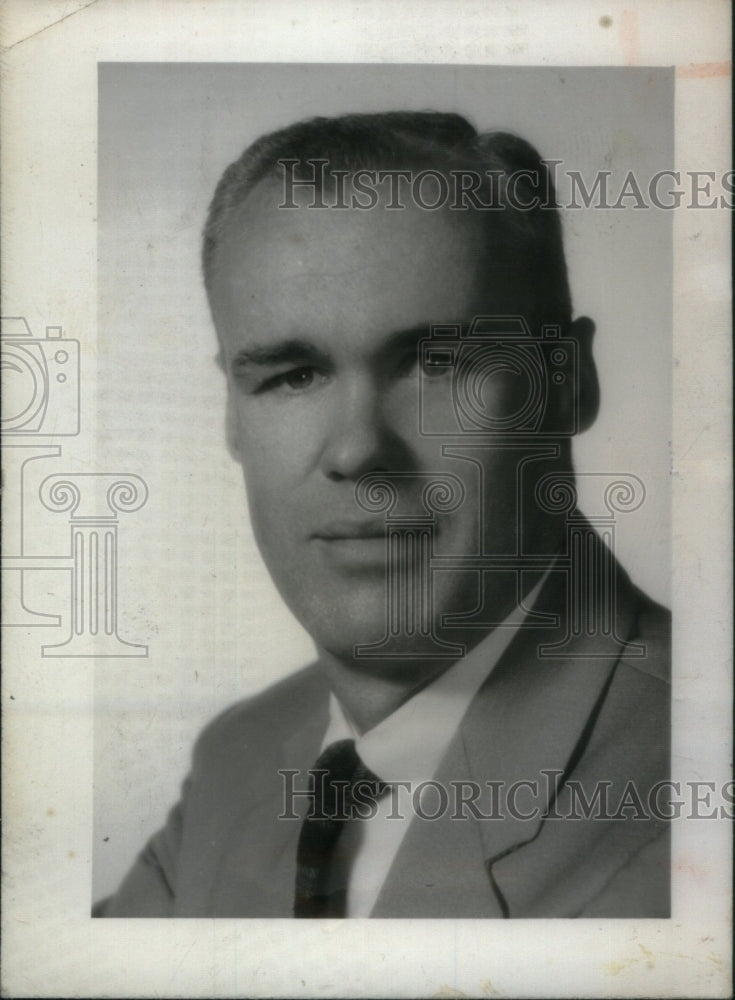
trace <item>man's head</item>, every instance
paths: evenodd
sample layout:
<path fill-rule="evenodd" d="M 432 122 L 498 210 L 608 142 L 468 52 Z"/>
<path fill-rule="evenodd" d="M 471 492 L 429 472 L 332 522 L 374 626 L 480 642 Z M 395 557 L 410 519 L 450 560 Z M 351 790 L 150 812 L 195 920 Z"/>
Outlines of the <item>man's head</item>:
<path fill-rule="evenodd" d="M 387 576 L 402 569 L 386 557 L 383 518 L 357 505 L 355 486 L 368 473 L 379 473 L 395 482 L 401 515 L 426 516 L 422 490 L 432 475 L 453 476 L 462 482 L 465 498 L 454 510 L 436 514 L 432 555 L 451 557 L 553 552 L 559 525 L 533 505 L 534 485 L 545 472 L 570 469 L 569 439 L 554 440 L 553 428 L 578 412 L 583 422 L 594 416 L 594 382 L 589 354 L 590 326 L 573 324 L 559 220 L 545 167 L 529 144 L 503 133 L 482 136 L 456 115 L 397 113 L 313 120 L 260 139 L 224 174 L 212 203 L 203 241 L 205 278 L 228 381 L 228 439 L 244 469 L 253 526 L 266 563 L 288 604 L 323 649 L 348 660 L 356 644 L 378 642 L 387 630 Z M 462 439 L 448 370 L 422 365 L 420 346 L 437 323 L 468 328 L 476 315 L 523 316 L 536 337 L 547 323 L 579 342 L 577 368 L 565 371 L 566 390 L 554 393 L 544 415 L 545 443 L 542 448 Z M 470 613 L 481 600 L 501 618 L 518 597 L 512 573 L 479 574 L 468 566 L 432 573 L 432 628 L 442 634 L 445 615 Z M 375 203 L 364 209 L 364 170 L 404 172 L 408 180 L 422 172 L 444 192 L 438 177 L 452 178 L 456 188 L 436 208 L 399 194 L 389 177 L 377 178 Z M 501 363 L 480 381 L 481 407 L 500 422 L 518 408 L 524 373 Z M 458 202 L 457 177 L 479 178 L 470 197 Z M 291 179 L 317 181 L 284 191 L 284 161 L 290 161 Z M 425 434 L 423 416 L 447 435 Z M 476 631 L 454 637 L 471 645 Z"/>
<path fill-rule="evenodd" d="M 488 268 L 488 280 L 506 281 L 519 275 L 527 285 L 525 307 L 528 320 L 567 326 L 571 321 L 571 303 L 560 224 L 551 175 L 535 149 L 523 139 L 506 132 L 478 133 L 470 123 L 457 114 L 425 112 L 388 112 L 306 120 L 257 139 L 222 175 L 210 207 L 203 239 L 203 267 L 205 283 L 210 296 L 219 243 L 234 213 L 260 181 L 270 177 L 284 181 L 287 174 L 297 181 L 316 179 L 316 195 L 321 194 L 318 182 L 324 177 L 368 171 L 410 174 L 383 184 L 382 205 L 410 202 L 411 179 L 429 172 L 452 177 L 452 185 L 445 190 L 444 205 L 463 214 L 479 214 L 486 243 L 484 261 Z M 279 206 L 291 200 L 283 184 Z M 429 204 L 433 196 L 421 186 L 418 197 L 425 193 Z M 326 161 L 325 168 L 315 167 L 313 161 Z"/>

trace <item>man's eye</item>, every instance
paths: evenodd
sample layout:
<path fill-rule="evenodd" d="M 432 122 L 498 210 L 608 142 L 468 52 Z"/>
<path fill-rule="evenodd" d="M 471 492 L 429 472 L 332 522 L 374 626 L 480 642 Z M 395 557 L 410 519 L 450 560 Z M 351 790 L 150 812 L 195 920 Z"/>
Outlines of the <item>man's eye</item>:
<path fill-rule="evenodd" d="M 415 378 L 420 374 L 429 378 L 436 378 L 444 375 L 451 371 L 451 365 L 443 364 L 433 358 L 430 354 L 423 356 L 415 352 L 412 352 L 403 358 L 400 367 L 400 373 L 402 377 Z"/>
<path fill-rule="evenodd" d="M 424 376 L 430 378 L 437 378 L 451 374 L 453 369 L 452 362 L 442 355 L 438 356 L 436 354 L 428 353 L 422 360 L 421 369 Z"/>
<path fill-rule="evenodd" d="M 269 378 L 262 383 L 257 392 L 282 391 L 288 393 L 297 393 L 307 391 L 326 378 L 325 374 L 312 367 L 306 366 L 301 366 L 280 373 Z"/>
<path fill-rule="evenodd" d="M 282 382 L 290 388 L 295 390 L 307 388 L 313 384 L 315 377 L 314 369 L 303 367 L 292 370 L 286 373 L 282 376 Z"/>

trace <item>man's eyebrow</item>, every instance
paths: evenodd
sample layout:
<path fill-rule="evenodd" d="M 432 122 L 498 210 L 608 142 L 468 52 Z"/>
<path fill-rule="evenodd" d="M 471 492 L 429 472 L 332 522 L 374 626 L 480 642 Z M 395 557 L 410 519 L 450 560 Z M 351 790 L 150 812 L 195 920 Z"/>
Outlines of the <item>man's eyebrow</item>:
<path fill-rule="evenodd" d="M 432 328 L 442 328 L 445 332 L 448 326 L 465 329 L 469 322 L 463 319 L 450 323 L 440 323 L 430 322 L 422 323 L 408 329 L 396 331 L 388 338 L 385 346 L 388 350 L 405 349 L 417 346 L 422 340 L 432 338 Z"/>
<path fill-rule="evenodd" d="M 252 367 L 267 367 L 282 364 L 318 365 L 327 366 L 331 363 L 328 353 L 311 342 L 300 338 L 289 338 L 273 344 L 254 344 L 237 350 L 228 363 L 234 374 Z M 381 355 L 417 348 L 421 341 L 431 337 L 432 326 L 445 326 L 449 324 L 436 324 L 428 321 L 410 328 L 396 331 L 390 334 L 378 348 L 376 353 Z"/>
<path fill-rule="evenodd" d="M 429 336 L 431 328 L 431 323 L 422 323 L 410 328 L 396 331 L 389 336 L 386 341 L 386 347 L 391 348 L 410 346 Z"/>
<path fill-rule="evenodd" d="M 285 363 L 324 363 L 328 360 L 326 354 L 312 343 L 296 338 L 292 338 L 274 344 L 262 345 L 254 345 L 238 350 L 230 360 L 230 365 L 233 370 L 255 366 L 272 366 Z"/>

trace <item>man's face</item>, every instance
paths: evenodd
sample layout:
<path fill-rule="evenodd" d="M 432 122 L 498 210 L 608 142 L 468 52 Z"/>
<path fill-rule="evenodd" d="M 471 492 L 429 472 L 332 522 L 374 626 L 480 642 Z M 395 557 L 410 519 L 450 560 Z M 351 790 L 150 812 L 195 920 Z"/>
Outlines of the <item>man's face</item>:
<path fill-rule="evenodd" d="M 355 500 L 355 484 L 365 473 L 410 474 L 396 477 L 401 514 L 426 515 L 421 499 L 426 474 L 450 473 L 462 480 L 467 496 L 455 511 L 436 515 L 434 553 L 458 555 L 515 551 L 517 452 L 503 448 L 477 449 L 468 461 L 442 454 L 443 439 L 420 434 L 418 383 L 423 381 L 424 403 L 449 430 L 453 423 L 445 370 L 421 373 L 417 345 L 435 323 L 468 323 L 477 314 L 525 313 L 524 302 L 509 302 L 507 286 L 490 287 L 480 277 L 480 231 L 470 213 L 428 212 L 413 206 L 400 210 L 277 209 L 281 191 L 275 182 L 262 182 L 236 212 L 217 251 L 211 298 L 228 376 L 230 444 L 243 466 L 254 530 L 262 555 L 285 600 L 319 646 L 340 657 L 350 657 L 356 644 L 377 642 L 386 634 L 387 608 L 385 515 L 365 511 Z M 478 574 L 466 572 L 437 572 L 433 578 L 433 623 L 438 630 L 445 613 L 469 612 L 478 604 Z M 503 408 L 507 389 L 501 380 L 485 388 L 485 406 Z M 517 597 L 506 579 L 502 590 L 491 597 L 499 614 L 507 613 Z M 452 637 L 468 643 L 467 632 Z"/>

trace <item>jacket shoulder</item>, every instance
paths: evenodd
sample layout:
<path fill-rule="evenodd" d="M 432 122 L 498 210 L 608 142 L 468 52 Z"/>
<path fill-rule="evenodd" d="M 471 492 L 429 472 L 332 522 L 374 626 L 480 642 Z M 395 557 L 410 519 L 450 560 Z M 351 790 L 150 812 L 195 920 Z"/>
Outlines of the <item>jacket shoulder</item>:
<path fill-rule="evenodd" d="M 665 685 L 670 685 L 671 661 L 671 614 L 669 610 L 652 599 L 637 587 L 631 585 L 635 611 L 630 638 L 628 644 L 621 655 L 621 664 L 641 672 Z"/>
<path fill-rule="evenodd" d="M 326 687 L 314 663 L 285 678 L 253 696 L 240 700 L 223 711 L 205 726 L 196 741 L 193 753 L 194 769 L 203 764 L 210 766 L 212 758 L 224 758 L 228 761 L 242 761 L 253 748 L 261 759 L 268 746 L 280 746 L 284 738 L 304 724 L 304 720 L 317 714 L 319 704 L 326 704 Z"/>

